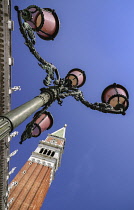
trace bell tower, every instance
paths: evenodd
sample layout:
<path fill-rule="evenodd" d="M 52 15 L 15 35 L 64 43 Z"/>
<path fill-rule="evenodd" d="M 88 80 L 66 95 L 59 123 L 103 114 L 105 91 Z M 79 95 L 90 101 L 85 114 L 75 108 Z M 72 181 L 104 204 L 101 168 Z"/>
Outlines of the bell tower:
<path fill-rule="evenodd" d="M 53 133 L 48 135 L 46 139 L 39 142 L 38 147 L 37 147 L 28 160 L 16 176 L 12 181 L 9 186 L 9 193 L 8 206 L 9 210 L 19 210 L 17 209 L 24 210 L 39 210 L 41 207 L 46 195 L 49 188 L 54 178 L 55 173 L 60 165 L 61 161 L 62 154 L 64 150 L 66 125 L 64 127 L 58 130 Z"/>

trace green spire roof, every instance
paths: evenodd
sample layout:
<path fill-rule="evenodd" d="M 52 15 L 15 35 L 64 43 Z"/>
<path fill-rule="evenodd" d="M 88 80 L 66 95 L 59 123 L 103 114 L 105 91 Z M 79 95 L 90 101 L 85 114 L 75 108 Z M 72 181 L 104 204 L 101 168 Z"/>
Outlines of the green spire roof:
<path fill-rule="evenodd" d="M 64 127 L 56 131 L 51 134 L 52 135 L 56 136 L 60 138 L 65 138 L 65 133 L 67 125 L 65 123 Z"/>

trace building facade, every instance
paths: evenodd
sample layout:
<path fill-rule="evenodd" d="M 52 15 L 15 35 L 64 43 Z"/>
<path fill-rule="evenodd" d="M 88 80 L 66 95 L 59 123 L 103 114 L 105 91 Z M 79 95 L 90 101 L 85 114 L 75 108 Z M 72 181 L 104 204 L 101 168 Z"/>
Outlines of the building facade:
<path fill-rule="evenodd" d="M 32 154 L 28 160 L 16 176 L 12 181 L 9 186 L 9 191 L 8 208 L 11 210 L 19 210 L 17 209 L 24 210 L 28 209 L 34 210 L 38 210 L 40 209 L 42 205 L 46 195 L 54 177 L 55 173 L 60 165 L 61 161 L 62 154 L 64 150 L 66 125 L 64 127 L 51 134 L 49 134 L 45 140 L 40 141 L 39 145 L 38 146 Z"/>
<path fill-rule="evenodd" d="M 13 29 L 13 21 L 11 21 L 11 1 L 9 0 L 0 0 L 0 115 L 4 114 L 10 110 L 10 92 L 9 94 L 11 87 L 11 67 L 13 63 L 13 60 L 11 54 L 11 32 Z M 8 162 L 7 160 L 9 156 L 9 138 L 11 137 L 6 137 L 1 140 L 0 145 L 0 208 L 1 210 L 5 210 L 7 205 L 8 189 Z"/>

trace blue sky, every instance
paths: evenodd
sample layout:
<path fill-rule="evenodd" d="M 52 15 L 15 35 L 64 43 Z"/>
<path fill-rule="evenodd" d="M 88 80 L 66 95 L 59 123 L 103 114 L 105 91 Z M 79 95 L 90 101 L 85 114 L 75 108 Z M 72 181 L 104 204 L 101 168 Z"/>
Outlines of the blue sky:
<path fill-rule="evenodd" d="M 70 0 L 66 1 L 60 0 L 57 1 L 53 0 L 46 1 L 38 0 L 30 0 L 26 1 L 18 0 L 12 0 L 12 18 L 15 23 L 15 29 L 12 33 L 12 54 L 15 60 L 12 70 L 12 86 L 20 85 L 22 90 L 12 94 L 12 109 L 31 99 L 40 93 L 39 89 L 43 86 L 43 80 L 45 76 L 45 72 L 39 67 L 36 60 L 24 44 L 24 40 L 19 31 L 19 26 L 17 20 L 17 15 L 14 6 L 16 5 L 23 9 L 30 5 L 34 4 L 42 8 L 48 8 L 55 9 L 61 23 L 59 33 L 54 41 L 45 41 L 37 37 L 37 42 L 36 46 L 42 57 L 56 66 L 59 70 L 61 77 L 65 77 L 68 71 L 74 68 L 79 68 L 85 71 L 87 79 L 85 85 L 80 89 L 84 92 L 85 99 L 93 103 L 101 101 L 101 94 L 104 88 L 115 82 L 126 87 L 130 96 L 130 105 L 125 116 L 119 115 L 106 114 L 91 110 L 85 107 L 79 102 L 75 101 L 72 97 L 64 99 L 62 108 L 56 102 L 47 110 L 51 112 L 54 118 L 54 125 L 50 130 L 45 132 L 38 138 L 32 138 L 28 140 L 21 145 L 19 143 L 21 134 L 25 128 L 26 124 L 33 118 L 31 117 L 16 129 L 20 134 L 11 140 L 11 152 L 19 148 L 19 152 L 11 159 L 10 168 L 17 166 L 15 173 L 11 175 L 11 179 L 15 176 L 37 146 L 39 141 L 46 138 L 48 133 L 52 133 L 66 124 L 68 125 L 66 133 L 66 143 L 61 165 L 50 188 L 44 203 L 41 209 L 51 210 L 55 208 L 57 210 L 75 210 L 134 210 L 134 201 L 133 197 L 134 191 L 134 131 L 133 127 L 134 109 L 133 76 L 134 78 L 134 1 L 130 0 Z"/>

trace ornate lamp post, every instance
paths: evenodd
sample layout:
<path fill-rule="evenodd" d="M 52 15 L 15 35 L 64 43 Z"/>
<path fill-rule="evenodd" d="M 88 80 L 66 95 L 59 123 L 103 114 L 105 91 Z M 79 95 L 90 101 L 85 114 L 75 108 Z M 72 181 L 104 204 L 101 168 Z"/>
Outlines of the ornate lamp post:
<path fill-rule="evenodd" d="M 59 29 L 59 22 L 58 18 L 56 14 L 53 10 L 49 9 L 41 9 L 38 7 L 32 5 L 23 10 L 19 10 L 19 8 L 15 7 L 18 14 L 18 19 L 20 27 L 20 30 L 31 53 L 36 57 L 39 62 L 39 66 L 46 71 L 46 78 L 42 81 L 46 87 L 41 88 L 41 94 L 30 101 L 13 110 L 9 112 L 5 115 L 0 117 L 0 139 L 1 139 L 10 133 L 15 128 L 20 124 L 32 114 L 41 107 L 43 107 L 41 111 L 37 112 L 34 116 L 33 120 L 27 125 L 25 130 L 22 135 L 20 143 L 21 143 L 28 138 L 33 137 L 39 136 L 41 132 L 51 127 L 53 123 L 53 119 L 50 113 L 46 112 L 47 108 L 55 101 L 57 100 L 59 105 L 61 105 L 63 101 L 61 100 L 68 96 L 72 96 L 75 99 L 91 109 L 106 113 L 120 114 L 125 115 L 125 111 L 127 110 L 129 103 L 128 101 L 129 97 L 127 90 L 122 86 L 118 84 L 114 84 L 109 86 L 103 91 L 102 96 L 102 103 L 95 103 L 93 104 L 85 100 L 82 92 L 78 88 L 85 84 L 86 78 L 85 72 L 80 69 L 76 68 L 69 71 L 65 78 L 61 79 L 58 71 L 56 67 L 43 59 L 36 50 L 34 46 L 35 44 L 35 38 L 34 31 L 36 31 L 39 37 L 45 40 L 49 40 L 54 38 L 57 34 Z M 21 22 L 23 18 L 24 22 Z"/>

